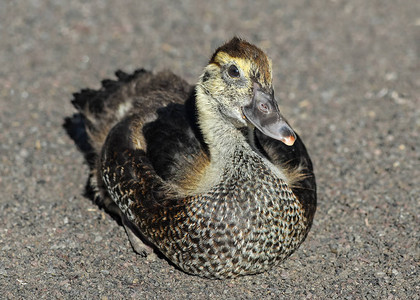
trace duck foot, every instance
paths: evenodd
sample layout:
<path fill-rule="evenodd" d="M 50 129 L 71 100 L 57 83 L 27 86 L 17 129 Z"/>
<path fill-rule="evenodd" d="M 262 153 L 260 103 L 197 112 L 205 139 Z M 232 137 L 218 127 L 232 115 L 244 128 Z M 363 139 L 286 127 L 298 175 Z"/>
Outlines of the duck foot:
<path fill-rule="evenodd" d="M 132 222 L 130 222 L 117 205 L 109 197 L 105 197 L 102 201 L 102 204 L 105 208 L 107 212 L 115 216 L 120 218 L 122 224 L 126 232 L 132 247 L 135 252 L 141 256 L 146 258 L 149 261 L 154 261 L 158 258 L 152 247 L 145 244 L 144 239 L 142 239 L 142 235 Z"/>
<path fill-rule="evenodd" d="M 139 231 L 135 227 L 127 218 L 125 215 L 121 214 L 121 220 L 131 244 L 131 245 L 135 252 L 141 256 L 146 258 L 149 261 L 154 261 L 157 259 L 157 255 L 154 253 L 154 249 L 144 243 L 140 236 L 141 235 Z"/>

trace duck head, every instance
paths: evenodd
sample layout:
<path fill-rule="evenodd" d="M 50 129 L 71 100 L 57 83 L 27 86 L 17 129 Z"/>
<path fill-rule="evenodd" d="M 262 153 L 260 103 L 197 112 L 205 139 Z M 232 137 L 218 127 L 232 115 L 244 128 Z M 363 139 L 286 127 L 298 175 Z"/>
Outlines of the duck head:
<path fill-rule="evenodd" d="M 197 89 L 198 95 L 203 95 L 207 102 L 205 106 L 211 110 L 216 111 L 236 128 L 251 127 L 256 127 L 264 134 L 270 137 L 281 141 L 287 145 L 293 145 L 296 135 L 281 114 L 274 96 L 274 91 L 272 85 L 272 76 L 271 63 L 263 51 L 243 40 L 236 37 L 217 49 L 210 60 L 198 82 Z"/>

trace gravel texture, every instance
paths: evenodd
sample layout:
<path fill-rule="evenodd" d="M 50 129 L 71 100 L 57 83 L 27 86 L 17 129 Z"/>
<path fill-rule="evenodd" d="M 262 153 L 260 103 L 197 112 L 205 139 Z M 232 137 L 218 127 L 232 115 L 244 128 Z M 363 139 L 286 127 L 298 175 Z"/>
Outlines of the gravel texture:
<path fill-rule="evenodd" d="M 420 199 L 420 5 L 418 0 L 394 1 L 371 0 L 333 1 L 191 1 L 95 1 L 31 0 L 29 1 L 0 1 L 0 298 L 12 299 L 57 298 L 119 299 L 124 298 L 159 299 L 303 299 L 420 299 Z M 85 87 L 99 88 L 100 79 L 113 78 L 113 72 L 120 69 L 130 72 L 139 67 L 157 70 L 168 68 L 183 76 L 190 82 L 195 82 L 214 49 L 236 33 L 265 49 L 273 61 L 275 87 L 281 110 L 304 140 L 315 164 L 318 186 L 319 204 L 312 231 L 300 249 L 281 265 L 264 274 L 223 281 L 207 280 L 184 274 L 162 259 L 150 261 L 135 254 L 121 226 L 83 195 L 88 169 L 83 157 L 63 128 L 64 118 L 76 113 L 70 103 L 73 93 Z"/>

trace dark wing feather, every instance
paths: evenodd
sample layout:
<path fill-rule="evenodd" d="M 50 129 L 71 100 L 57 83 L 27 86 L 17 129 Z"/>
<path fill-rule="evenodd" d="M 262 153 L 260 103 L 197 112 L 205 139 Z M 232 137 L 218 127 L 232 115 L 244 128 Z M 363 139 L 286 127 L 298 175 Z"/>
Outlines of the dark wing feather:
<path fill-rule="evenodd" d="M 196 114 L 193 107 L 191 107 L 194 103 L 194 94 L 192 93 L 189 100 L 184 105 L 172 103 L 167 106 L 157 110 L 157 119 L 144 125 L 143 132 L 147 145 L 147 154 L 156 171 L 163 179 L 171 181 L 179 185 L 195 167 L 200 156 L 207 156 L 202 138 L 196 122 Z"/>

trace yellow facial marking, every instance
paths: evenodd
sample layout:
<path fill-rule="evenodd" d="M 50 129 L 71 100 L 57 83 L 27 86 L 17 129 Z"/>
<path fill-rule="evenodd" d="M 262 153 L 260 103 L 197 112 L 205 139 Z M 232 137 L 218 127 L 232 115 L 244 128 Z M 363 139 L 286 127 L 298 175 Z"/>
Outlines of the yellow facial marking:
<path fill-rule="evenodd" d="M 262 57 L 257 57 L 253 59 L 246 57 L 233 57 L 226 52 L 220 51 L 214 58 L 213 63 L 220 66 L 225 65 L 231 64 L 235 64 L 238 68 L 242 70 L 246 77 L 253 77 L 259 82 L 264 85 L 271 85 L 272 80 L 271 69 L 271 62 L 265 55 Z"/>

